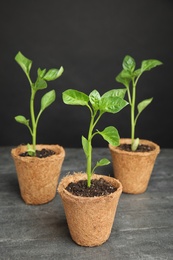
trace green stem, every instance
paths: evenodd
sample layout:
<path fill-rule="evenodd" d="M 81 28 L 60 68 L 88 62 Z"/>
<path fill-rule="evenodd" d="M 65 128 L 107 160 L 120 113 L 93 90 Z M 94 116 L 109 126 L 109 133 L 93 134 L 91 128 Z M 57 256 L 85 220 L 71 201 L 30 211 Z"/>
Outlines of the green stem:
<path fill-rule="evenodd" d="M 135 135 L 135 107 L 136 91 L 136 86 L 134 80 L 132 80 L 132 95 L 131 110 L 131 148 L 132 146 L 134 141 Z"/>
<path fill-rule="evenodd" d="M 99 120 L 102 115 L 102 113 L 100 113 L 96 119 L 95 121 L 96 113 L 93 113 L 92 109 L 90 109 L 91 113 L 91 120 L 89 128 L 88 137 L 88 148 L 87 165 L 87 170 L 86 170 L 88 178 L 87 179 L 87 186 L 90 187 L 91 185 L 91 177 L 93 172 L 92 169 L 92 139 L 96 133 L 93 134 L 93 130 Z"/>
<path fill-rule="evenodd" d="M 34 102 L 36 91 L 32 88 L 31 87 L 31 92 L 30 107 L 30 111 L 32 126 L 32 142 L 34 153 L 36 150 L 36 134 L 37 126 L 35 117 L 34 106 Z"/>
<path fill-rule="evenodd" d="M 92 164 L 92 143 L 91 145 L 92 138 L 92 134 L 94 123 L 94 116 L 92 112 L 91 116 L 91 120 L 89 128 L 88 137 L 88 149 L 87 164 L 87 170 L 86 168 L 87 176 L 87 186 L 90 187 L 91 185 L 91 178 L 92 174 L 91 170 Z"/>

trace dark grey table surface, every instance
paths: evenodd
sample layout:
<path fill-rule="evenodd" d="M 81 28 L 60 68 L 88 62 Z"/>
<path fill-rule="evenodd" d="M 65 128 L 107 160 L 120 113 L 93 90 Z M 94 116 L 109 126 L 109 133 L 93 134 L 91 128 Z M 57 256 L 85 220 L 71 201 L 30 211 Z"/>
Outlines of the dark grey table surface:
<path fill-rule="evenodd" d="M 41 259 L 86 260 L 93 259 L 106 260 L 123 259 L 132 260 L 140 259 L 147 260 L 153 259 L 160 260 L 164 260 L 173 259 L 173 149 L 162 149 L 157 159 L 147 191 L 143 194 L 135 195 L 122 194 L 119 203 L 112 231 L 109 240 L 101 246 L 92 248 L 77 246 L 71 239 L 68 229 L 61 200 L 57 193 L 55 199 L 47 204 L 38 206 L 28 206 L 21 199 L 14 165 L 10 153 L 11 147 L 0 147 L 0 260 L 13 260 L 28 259 L 37 260 Z M 59 180 L 67 173 L 75 171 L 85 171 L 85 158 L 81 149 L 73 149 L 65 148 L 66 152 L 66 156 L 63 165 L 61 175 Z M 104 157 L 111 159 L 108 148 L 97 148 L 93 150 L 94 154 L 94 160 L 98 160 Z M 112 169 L 112 164 L 98 169 L 99 173 L 113 176 Z"/>

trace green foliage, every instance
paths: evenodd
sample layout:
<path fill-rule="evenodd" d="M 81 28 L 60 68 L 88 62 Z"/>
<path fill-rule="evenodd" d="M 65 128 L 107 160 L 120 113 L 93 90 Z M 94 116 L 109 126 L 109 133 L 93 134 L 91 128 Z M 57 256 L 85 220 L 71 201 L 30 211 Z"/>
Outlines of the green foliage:
<path fill-rule="evenodd" d="M 20 52 L 19 51 L 15 57 L 15 60 L 19 65 L 25 73 L 30 85 L 31 90 L 30 103 L 30 111 L 31 127 L 30 124 L 30 120 L 21 115 L 16 116 L 15 119 L 18 122 L 25 125 L 29 129 L 32 139 L 32 148 L 29 144 L 28 147 L 28 152 L 31 156 L 35 156 L 36 150 L 36 146 L 37 128 L 39 119 L 43 111 L 48 107 L 54 102 L 56 98 L 56 94 L 54 90 L 52 90 L 43 95 L 41 99 L 41 103 L 39 112 L 38 113 L 36 117 L 35 112 L 34 106 L 35 100 L 35 96 L 37 91 L 40 90 L 47 88 L 47 81 L 51 81 L 55 80 L 61 76 L 64 70 L 61 66 L 59 70 L 54 68 L 47 71 L 46 69 L 40 70 L 42 69 L 38 68 L 37 73 L 37 77 L 35 82 L 32 82 L 30 75 L 30 73 L 32 65 L 32 61 L 27 58 Z"/>
<path fill-rule="evenodd" d="M 131 56 L 127 55 L 126 57 L 125 55 L 122 65 L 123 69 L 118 75 L 116 78 L 116 81 L 123 84 L 126 87 L 128 98 L 129 103 L 131 107 L 131 138 L 132 142 L 131 143 L 131 148 L 133 152 L 137 149 L 139 142 L 139 138 L 135 138 L 135 129 L 138 118 L 142 111 L 151 103 L 153 98 L 151 98 L 141 101 L 137 106 L 137 112 L 135 116 L 136 100 L 136 90 L 137 84 L 139 79 L 143 73 L 143 72 L 148 71 L 156 67 L 157 66 L 162 65 L 162 62 L 158 60 L 152 59 L 147 60 L 143 60 L 140 68 L 136 69 L 136 63 L 134 59 Z"/>
<path fill-rule="evenodd" d="M 82 146 L 86 157 L 87 163 L 86 171 L 87 175 L 87 179 L 88 187 L 90 187 L 91 183 L 91 177 L 93 173 L 97 167 L 106 165 L 111 162 L 105 158 L 101 159 L 92 169 L 92 140 L 95 135 L 100 135 L 109 143 L 116 146 L 119 145 L 119 136 L 118 132 L 116 128 L 112 126 L 106 127 L 103 131 L 95 130 L 96 125 L 104 113 L 110 113 L 114 114 L 119 112 L 122 109 L 129 103 L 124 100 L 124 96 L 126 92 L 126 89 L 111 90 L 107 92 L 101 96 L 97 90 L 94 90 L 88 95 L 82 92 L 72 89 L 67 89 L 69 90 L 64 91 L 62 95 L 63 101 L 65 104 L 72 105 L 79 105 L 88 107 L 90 114 L 90 122 L 89 127 L 88 134 L 87 138 L 82 135 Z"/>

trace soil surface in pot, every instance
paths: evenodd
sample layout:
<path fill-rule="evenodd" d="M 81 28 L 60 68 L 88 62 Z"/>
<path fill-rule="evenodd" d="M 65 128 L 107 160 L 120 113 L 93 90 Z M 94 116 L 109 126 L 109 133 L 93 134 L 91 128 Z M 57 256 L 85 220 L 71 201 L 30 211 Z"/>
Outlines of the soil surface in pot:
<path fill-rule="evenodd" d="M 107 195 L 116 191 L 117 190 L 113 185 L 106 181 L 102 178 L 98 179 L 95 179 L 91 180 L 91 186 L 89 187 L 87 187 L 87 180 L 81 180 L 75 183 L 73 182 L 69 183 L 67 187 L 66 186 L 66 190 L 73 194 L 73 195 L 85 197 L 91 197 Z"/>
<path fill-rule="evenodd" d="M 36 157 L 41 158 L 43 158 L 48 157 L 55 154 L 56 153 L 52 150 L 48 149 L 44 149 L 40 150 L 36 150 Z M 31 157 L 31 156 L 27 151 L 25 152 L 20 154 L 20 156 L 24 157 L 28 156 Z"/>
<path fill-rule="evenodd" d="M 154 148 L 154 147 L 146 145 L 141 144 L 140 146 L 139 144 L 136 150 L 137 151 L 132 151 L 131 148 L 131 144 L 121 144 L 116 148 L 120 148 L 118 149 L 127 151 L 136 152 L 149 152 L 155 149 Z"/>

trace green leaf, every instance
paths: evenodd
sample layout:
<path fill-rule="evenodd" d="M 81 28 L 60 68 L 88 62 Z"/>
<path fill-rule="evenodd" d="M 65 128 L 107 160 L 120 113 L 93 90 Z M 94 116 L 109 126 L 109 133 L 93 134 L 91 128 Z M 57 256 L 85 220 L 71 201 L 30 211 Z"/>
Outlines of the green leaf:
<path fill-rule="evenodd" d="M 36 151 L 34 150 L 30 144 L 27 144 L 27 151 L 29 155 L 33 157 L 34 156 L 36 155 Z"/>
<path fill-rule="evenodd" d="M 142 73 L 141 69 L 136 69 L 138 70 L 135 70 L 133 74 L 135 79 L 137 77 L 141 74 L 142 74 Z"/>
<path fill-rule="evenodd" d="M 43 78 L 46 72 L 46 69 L 40 70 L 42 69 L 38 68 L 37 73 L 38 77 Z"/>
<path fill-rule="evenodd" d="M 137 147 L 138 149 L 139 142 L 139 138 L 136 138 L 133 142 L 131 146 L 131 149 L 132 151 L 136 151 Z"/>
<path fill-rule="evenodd" d="M 121 83 L 127 88 L 129 88 L 129 86 L 133 76 L 130 72 L 123 70 L 117 75 L 116 80 L 117 82 Z"/>
<path fill-rule="evenodd" d="M 102 98 L 117 97 L 124 98 L 124 97 L 126 93 L 126 89 L 114 89 L 109 91 L 108 91 L 102 95 Z"/>
<path fill-rule="evenodd" d="M 54 90 L 52 90 L 48 92 L 42 97 L 41 102 L 41 111 L 42 111 L 52 104 L 54 102 L 56 98 L 56 94 Z"/>
<path fill-rule="evenodd" d="M 104 112 L 112 113 L 113 113 L 113 114 L 118 112 L 125 107 L 128 103 L 128 102 L 123 99 L 119 97 L 108 97 L 110 98 L 105 97 L 101 97 L 100 104 L 100 109 L 101 113 L 106 113 Z"/>
<path fill-rule="evenodd" d="M 152 98 L 148 99 L 147 99 L 140 102 L 137 107 L 139 115 L 152 101 L 154 99 Z"/>
<path fill-rule="evenodd" d="M 136 65 L 135 61 L 131 56 L 127 55 L 124 57 L 123 64 L 122 65 L 124 70 L 132 72 L 135 70 Z"/>
<path fill-rule="evenodd" d="M 18 63 L 25 73 L 27 75 L 29 75 L 31 67 L 32 67 L 32 61 L 27 58 L 20 52 L 19 51 L 15 57 L 16 62 Z"/>
<path fill-rule="evenodd" d="M 110 164 L 110 161 L 108 159 L 105 158 L 101 159 L 101 160 L 97 162 L 96 167 L 104 166 Z"/>
<path fill-rule="evenodd" d="M 144 71 L 148 71 L 155 67 L 163 64 L 161 61 L 153 59 L 148 59 L 150 60 L 146 60 L 142 61 L 141 67 L 141 71 L 144 72 Z"/>
<path fill-rule="evenodd" d="M 83 135 L 82 138 L 82 146 L 85 154 L 87 158 L 89 154 L 88 149 L 88 141 Z"/>
<path fill-rule="evenodd" d="M 108 159 L 104 158 L 102 159 L 96 163 L 95 167 L 93 168 L 92 173 L 94 173 L 94 172 L 97 167 L 104 166 L 110 164 L 110 161 Z"/>
<path fill-rule="evenodd" d="M 97 90 L 93 90 L 89 95 L 89 100 L 92 105 L 92 108 L 93 106 L 94 110 L 98 110 L 99 109 L 99 105 L 100 99 L 101 98 L 99 92 Z"/>
<path fill-rule="evenodd" d="M 15 117 L 15 120 L 18 122 L 27 126 L 29 126 L 29 120 L 27 120 L 24 116 L 20 115 L 19 115 Z"/>
<path fill-rule="evenodd" d="M 120 139 L 118 131 L 115 127 L 111 126 L 107 127 L 101 132 L 97 130 L 98 132 L 103 138 L 105 140 L 109 143 L 114 146 L 118 146 L 119 144 L 119 139 Z"/>
<path fill-rule="evenodd" d="M 44 80 L 48 81 L 52 81 L 56 79 L 61 76 L 64 70 L 63 66 L 62 68 L 61 66 L 59 70 L 57 69 L 52 69 L 48 70 L 48 71 L 44 76 Z"/>
<path fill-rule="evenodd" d="M 33 87 L 37 90 L 39 90 L 47 88 L 47 84 L 46 81 L 39 77 L 38 77 L 36 81 L 33 85 Z"/>
<path fill-rule="evenodd" d="M 85 93 L 77 91 L 78 90 L 71 89 L 69 89 L 65 91 L 62 94 L 63 102 L 66 104 L 73 105 L 77 105 L 88 106 L 89 98 Z"/>

